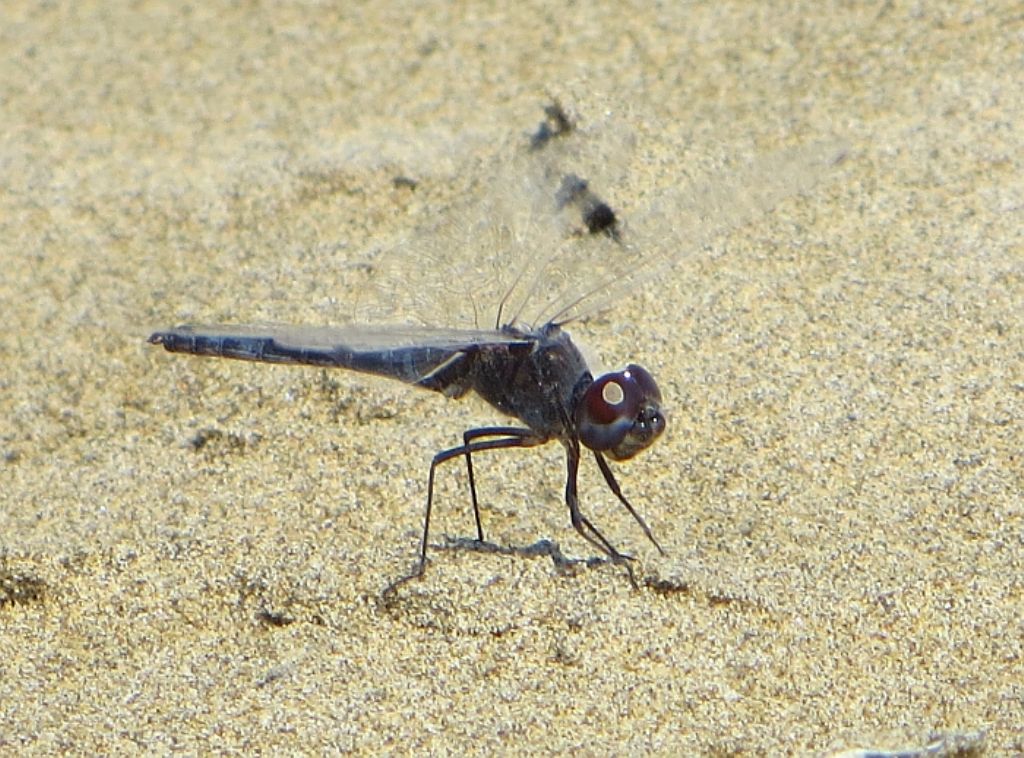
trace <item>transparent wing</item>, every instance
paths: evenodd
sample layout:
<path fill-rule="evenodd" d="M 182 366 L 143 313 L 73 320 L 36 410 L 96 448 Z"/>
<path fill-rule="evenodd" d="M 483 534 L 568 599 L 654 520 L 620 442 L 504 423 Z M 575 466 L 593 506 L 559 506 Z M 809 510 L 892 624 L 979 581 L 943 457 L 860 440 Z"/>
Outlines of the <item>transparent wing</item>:
<path fill-rule="evenodd" d="M 788 197 L 811 189 L 846 152 L 836 140 L 798 146 L 750 159 L 719 156 L 710 164 L 685 173 L 681 168 L 658 184 L 651 175 L 653 191 L 641 204 L 623 207 L 620 233 L 614 239 L 604 235 L 579 236 L 565 240 L 547 260 L 537 278 L 536 294 L 524 300 L 522 320 L 561 323 L 582 318 L 608 307 L 642 289 L 687 258 L 716 254 L 707 250 L 718 237 L 759 217 Z"/>
<path fill-rule="evenodd" d="M 845 152 L 838 141 L 816 142 L 750 159 L 751 152 L 691 145 L 678 129 L 667 129 L 627 108 L 611 107 L 604 100 L 594 112 L 569 115 L 571 128 L 548 135 L 537 145 L 538 132 L 521 131 L 492 158 L 479 161 L 471 170 L 476 179 L 468 188 L 467 200 L 444 214 L 442 224 L 415 232 L 391 247 L 378 261 L 376 303 L 395 303 L 396 293 L 412 293 L 402 303 L 402 315 L 420 322 L 473 327 L 490 327 L 514 322 L 532 327 L 585 317 L 625 298 L 687 257 L 707 254 L 706 246 L 722 234 L 752 220 L 786 198 L 811 188 Z M 614 231 L 590 232 L 585 201 L 573 202 L 572 182 L 583 182 L 592 205 L 595 197 L 605 203 L 617 222 Z M 393 305 L 362 311 L 371 320 L 394 318 Z"/>

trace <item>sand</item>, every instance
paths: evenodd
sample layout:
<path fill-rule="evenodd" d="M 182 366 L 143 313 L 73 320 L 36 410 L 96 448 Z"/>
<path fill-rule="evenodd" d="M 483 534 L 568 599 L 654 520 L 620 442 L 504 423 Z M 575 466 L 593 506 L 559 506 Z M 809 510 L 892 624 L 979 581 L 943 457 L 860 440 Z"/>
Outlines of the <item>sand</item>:
<path fill-rule="evenodd" d="M 332 4 L 11 3 L 0 26 L 0 303 L 0 652 L 0 753 L 503 752 L 820 755 L 870 749 L 997 755 L 1024 754 L 1024 177 L 1022 19 L 1016 4 L 523 4 Z M 552 96 L 591 114 L 610 92 L 654 139 L 609 194 L 624 212 L 651 202 L 648 175 L 671 181 L 722 150 L 757 155 L 823 139 L 843 140 L 847 157 L 815 186 L 747 225 L 680 254 L 681 264 L 605 315 L 572 327 L 608 365 L 642 361 L 660 380 L 671 425 L 662 441 L 615 472 L 667 551 L 660 556 L 604 487 L 591 461 L 581 476 L 584 509 L 616 545 L 636 555 L 634 589 L 621 567 L 597 561 L 565 565 L 530 547 L 550 539 L 567 558 L 596 557 L 568 525 L 559 446 L 481 457 L 477 472 L 488 539 L 511 550 L 434 549 L 426 576 L 383 599 L 381 591 L 415 564 L 430 455 L 459 441 L 463 429 L 503 421 L 488 408 L 349 373 L 175 357 L 144 342 L 149 330 L 185 321 L 340 322 L 371 298 L 380 255 L 459 204 L 485 178 L 488 152 L 531 131 Z M 441 470 L 433 543 L 475 533 L 461 470 Z"/>

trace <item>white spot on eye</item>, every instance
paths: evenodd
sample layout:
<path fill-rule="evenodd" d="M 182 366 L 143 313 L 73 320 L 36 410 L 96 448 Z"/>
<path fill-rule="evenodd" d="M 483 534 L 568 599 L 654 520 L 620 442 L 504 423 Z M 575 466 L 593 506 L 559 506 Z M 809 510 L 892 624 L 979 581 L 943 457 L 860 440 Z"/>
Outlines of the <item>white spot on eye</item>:
<path fill-rule="evenodd" d="M 610 381 L 603 386 L 602 391 L 602 399 L 608 404 L 612 406 L 618 406 L 624 401 L 625 395 L 621 386 L 618 382 Z"/>

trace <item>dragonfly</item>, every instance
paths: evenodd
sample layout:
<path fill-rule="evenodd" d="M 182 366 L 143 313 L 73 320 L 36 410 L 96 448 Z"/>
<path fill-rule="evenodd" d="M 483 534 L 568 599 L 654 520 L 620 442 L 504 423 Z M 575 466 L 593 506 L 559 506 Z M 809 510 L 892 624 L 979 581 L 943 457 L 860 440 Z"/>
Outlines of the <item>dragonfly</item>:
<path fill-rule="evenodd" d="M 755 178 L 741 172 L 729 183 L 711 188 L 689 186 L 661 191 L 659 205 L 633 216 L 628 225 L 592 187 L 591 176 L 605 177 L 613 164 L 627 162 L 628 129 L 603 152 L 587 148 L 589 139 L 557 101 L 545 109 L 546 119 L 521 149 L 512 173 L 505 171 L 485 200 L 468 204 L 455 228 L 464 233 L 466 249 L 484 250 L 483 257 L 461 267 L 472 279 L 456 286 L 467 301 L 490 279 L 501 282 L 493 328 L 457 328 L 414 324 L 367 324 L 321 327 L 268 324 L 182 325 L 152 333 L 148 341 L 176 353 L 268 363 L 337 368 L 386 377 L 457 399 L 472 393 L 517 423 L 470 428 L 462 433 L 462 443 L 436 453 L 431 460 L 417 566 L 411 576 L 420 576 L 426 569 L 436 470 L 443 462 L 465 459 L 478 543 L 486 543 L 474 473 L 474 455 L 487 451 L 526 448 L 557 441 L 565 450 L 565 502 L 574 531 L 615 564 L 633 559 L 614 546 L 581 509 L 577 481 L 585 451 L 589 451 L 610 490 L 660 554 L 665 552 L 647 523 L 623 492 L 609 463 L 627 461 L 652 445 L 667 429 L 667 417 L 658 385 L 650 372 L 638 364 L 596 375 L 565 327 L 632 294 L 676 264 L 683 249 L 699 248 L 706 240 L 761 213 L 785 197 L 810 186 L 836 152 L 832 145 L 762 163 Z M 437 235 L 436 246 L 451 247 L 453 235 Z M 510 196 L 528 211 L 507 213 Z M 458 268 L 433 266 L 450 280 Z M 491 246 L 481 243 L 481 224 L 490 232 Z M 778 161 L 796 165 L 780 173 Z M 483 305 L 472 301 L 474 316 Z"/>

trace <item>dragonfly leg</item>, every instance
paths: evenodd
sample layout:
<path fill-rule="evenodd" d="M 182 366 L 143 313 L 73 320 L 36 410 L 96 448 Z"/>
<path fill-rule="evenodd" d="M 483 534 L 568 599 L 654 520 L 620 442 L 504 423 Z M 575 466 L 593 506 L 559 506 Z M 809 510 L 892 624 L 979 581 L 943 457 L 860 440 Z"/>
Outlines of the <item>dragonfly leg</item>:
<path fill-rule="evenodd" d="M 651 530 L 646 523 L 622 493 L 620 488 L 611 470 L 603 456 L 597 451 L 593 451 L 599 467 L 608 486 L 633 517 L 640 526 L 649 540 L 650 540 L 663 556 L 665 552 L 653 535 Z"/>
<path fill-rule="evenodd" d="M 428 478 L 428 494 L 420 550 L 420 562 L 416 574 L 421 576 L 426 564 L 426 556 L 433 499 L 435 472 L 438 466 L 444 462 L 460 456 L 465 456 L 469 467 L 470 483 L 472 498 L 478 531 L 481 541 L 483 541 L 481 524 L 471 464 L 471 454 L 486 450 L 531 447 L 544 441 L 528 430 L 515 427 L 494 427 L 470 430 L 463 436 L 469 440 L 461 446 L 445 450 L 436 454 L 432 460 Z M 488 436 L 501 436 L 497 439 L 479 439 Z"/>
<path fill-rule="evenodd" d="M 518 427 L 485 427 L 467 430 L 463 436 L 470 492 L 479 541 L 485 541 L 476 491 L 472 455 L 473 451 L 470 447 L 473 441 L 486 437 L 504 437 L 508 439 L 523 439 L 534 438 L 534 434 L 530 430 Z M 509 447 L 528 446 L 510 444 Z"/>
<path fill-rule="evenodd" d="M 632 556 L 621 553 L 596 529 L 590 520 L 585 517 L 580 510 L 577 489 L 577 480 L 580 458 L 580 449 L 578 443 L 566 444 L 567 454 L 567 463 L 566 500 L 570 513 L 570 519 L 573 527 L 580 535 L 595 547 L 617 562 L 632 560 Z"/>

